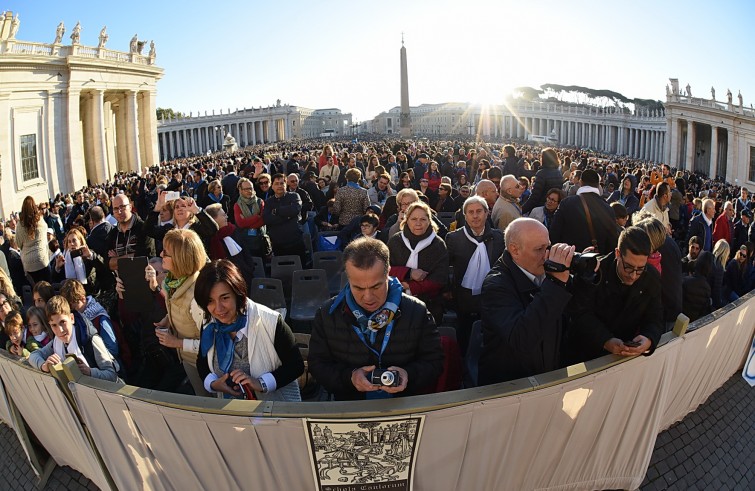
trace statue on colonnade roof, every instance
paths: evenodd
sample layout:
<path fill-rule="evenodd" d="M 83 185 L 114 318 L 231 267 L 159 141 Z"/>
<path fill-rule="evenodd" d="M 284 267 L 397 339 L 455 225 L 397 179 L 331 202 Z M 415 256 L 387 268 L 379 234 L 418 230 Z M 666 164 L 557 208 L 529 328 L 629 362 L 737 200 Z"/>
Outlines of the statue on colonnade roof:
<path fill-rule="evenodd" d="M 65 32 L 65 28 L 64 23 L 62 20 L 57 27 L 56 32 L 56 36 L 53 44 L 60 44 L 62 41 L 63 36 Z"/>
<path fill-rule="evenodd" d="M 82 29 L 81 25 L 80 27 L 80 22 L 77 22 L 77 23 L 73 29 L 72 33 L 70 37 L 72 41 L 72 45 L 78 45 L 80 42 L 80 33 Z"/>
<path fill-rule="evenodd" d="M 104 48 L 109 38 L 108 34 L 106 32 L 107 26 L 104 26 L 101 31 L 99 37 L 99 41 L 98 48 L 102 49 L 103 48 Z"/>

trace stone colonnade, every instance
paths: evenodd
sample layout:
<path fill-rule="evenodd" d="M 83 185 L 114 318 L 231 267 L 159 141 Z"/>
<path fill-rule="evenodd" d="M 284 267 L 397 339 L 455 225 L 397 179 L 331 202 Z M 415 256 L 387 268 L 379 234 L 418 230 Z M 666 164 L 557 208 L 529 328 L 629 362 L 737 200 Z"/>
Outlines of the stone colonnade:
<path fill-rule="evenodd" d="M 181 119 L 165 123 L 157 129 L 159 143 L 160 159 L 165 160 L 223 150 L 224 137 L 229 133 L 233 136 L 240 147 L 280 141 L 293 137 L 293 119 L 287 114 L 282 116 L 272 113 L 265 115 L 266 110 L 250 110 L 251 115 L 241 117 L 244 113 L 240 115 L 215 116 Z"/>
<path fill-rule="evenodd" d="M 87 178 L 93 182 L 104 182 L 110 179 L 115 172 L 137 172 L 143 167 L 155 165 L 159 162 L 156 141 L 156 92 L 152 90 L 143 91 L 129 90 L 107 90 L 83 88 L 78 90 L 70 89 L 66 93 L 69 105 L 68 122 L 71 139 L 75 142 L 79 123 L 81 128 L 81 140 L 71 145 L 72 162 L 84 160 Z M 75 155 L 82 151 L 84 155 Z"/>

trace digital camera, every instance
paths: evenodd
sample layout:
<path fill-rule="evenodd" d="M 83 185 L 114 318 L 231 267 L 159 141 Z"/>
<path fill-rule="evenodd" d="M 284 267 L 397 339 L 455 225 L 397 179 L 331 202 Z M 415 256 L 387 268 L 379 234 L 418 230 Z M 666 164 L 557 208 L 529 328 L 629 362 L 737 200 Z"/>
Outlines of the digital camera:
<path fill-rule="evenodd" d="M 376 386 L 397 387 L 401 384 L 401 379 L 398 371 L 381 369 L 376 369 L 371 372 L 370 379 L 371 383 Z"/>

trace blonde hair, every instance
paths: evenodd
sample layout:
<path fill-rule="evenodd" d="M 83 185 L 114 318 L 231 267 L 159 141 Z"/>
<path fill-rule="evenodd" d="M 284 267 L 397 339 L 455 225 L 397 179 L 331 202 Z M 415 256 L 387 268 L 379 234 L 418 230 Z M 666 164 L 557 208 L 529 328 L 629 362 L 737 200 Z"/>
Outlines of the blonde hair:
<path fill-rule="evenodd" d="M 643 229 L 648 235 L 650 239 L 652 251 L 657 251 L 662 247 L 665 242 L 667 234 L 666 228 L 660 220 L 652 216 L 646 216 L 636 223 L 635 225 Z"/>
<path fill-rule="evenodd" d="M 6 274 L 4 269 L 0 268 L 0 293 L 2 293 L 6 296 L 8 300 L 17 297 L 16 293 L 11 280 L 9 276 Z"/>
<path fill-rule="evenodd" d="M 172 261 L 172 275 L 177 278 L 190 276 L 203 268 L 207 262 L 207 257 L 204 246 L 199 236 L 193 231 L 189 229 L 172 229 L 166 233 L 163 239 L 163 248 L 170 248 Z"/>
<path fill-rule="evenodd" d="M 428 221 L 429 219 L 429 224 L 432 228 L 434 232 L 438 232 L 438 226 L 433 220 L 432 212 L 430 208 L 427 204 L 422 201 L 417 201 L 409 205 L 404 217 L 400 224 L 400 229 L 403 230 L 408 220 L 411 215 L 416 209 L 420 209 L 424 211 L 427 215 Z"/>
<path fill-rule="evenodd" d="M 728 242 L 724 239 L 719 239 L 715 244 L 712 252 L 716 262 L 721 265 L 724 270 L 726 269 L 726 264 L 730 255 L 730 246 Z"/>

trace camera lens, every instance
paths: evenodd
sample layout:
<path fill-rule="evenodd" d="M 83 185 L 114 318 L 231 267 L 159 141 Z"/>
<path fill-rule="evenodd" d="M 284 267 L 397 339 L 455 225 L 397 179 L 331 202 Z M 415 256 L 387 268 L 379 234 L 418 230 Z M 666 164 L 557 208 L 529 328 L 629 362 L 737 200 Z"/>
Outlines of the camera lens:
<path fill-rule="evenodd" d="M 389 386 L 393 384 L 395 379 L 393 372 L 389 371 L 385 371 L 381 376 L 381 383 L 386 386 Z"/>

